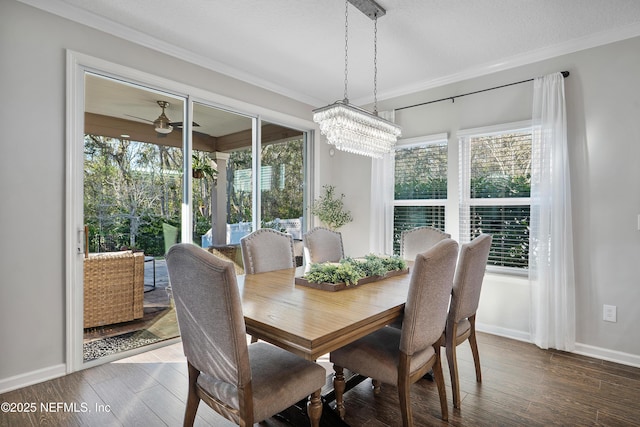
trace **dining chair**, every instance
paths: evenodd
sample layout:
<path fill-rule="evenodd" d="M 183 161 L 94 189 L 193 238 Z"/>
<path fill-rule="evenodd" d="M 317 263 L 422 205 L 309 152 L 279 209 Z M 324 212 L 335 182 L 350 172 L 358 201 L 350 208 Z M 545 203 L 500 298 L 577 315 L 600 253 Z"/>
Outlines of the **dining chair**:
<path fill-rule="evenodd" d="M 341 233 L 322 227 L 316 227 L 303 235 L 304 255 L 306 263 L 338 262 L 344 257 L 344 253 L 342 237 Z"/>
<path fill-rule="evenodd" d="M 470 242 L 462 245 L 455 276 L 445 333 L 445 344 L 453 394 L 454 407 L 459 409 L 461 403 L 458 368 L 456 354 L 456 347 L 465 341 L 469 340 L 474 362 L 477 382 L 481 382 L 481 371 L 476 336 L 475 320 L 484 276 L 492 240 L 492 236 L 488 234 L 481 234 Z"/>
<path fill-rule="evenodd" d="M 400 238 L 400 257 L 406 260 L 413 261 L 418 253 L 426 251 L 442 240 L 452 237 L 450 235 L 435 228 L 427 226 L 423 226 L 403 231 Z M 403 318 L 401 317 L 391 323 L 389 326 L 399 329 L 402 327 Z"/>
<path fill-rule="evenodd" d="M 244 319 L 239 291 L 233 265 L 192 244 L 179 243 L 171 248 L 166 257 L 168 271 L 172 284 L 178 323 L 188 368 L 188 393 L 184 421 L 185 426 L 193 426 L 200 399 L 221 415 L 241 426 L 253 426 L 254 422 L 263 421 L 308 397 L 307 412 L 313 427 L 318 426 L 322 411 L 320 392 L 326 381 L 326 370 L 319 365 L 265 342 L 247 345 Z"/>
<path fill-rule="evenodd" d="M 372 378 L 375 394 L 380 392 L 380 383 L 397 385 L 403 426 L 413 426 L 413 420 L 410 401 L 410 386 L 431 369 L 433 369 L 440 400 L 442 420 L 448 420 L 448 412 L 445 386 L 440 357 L 440 348 L 443 343 L 443 337 L 459 245 L 454 240 L 445 239 L 427 251 L 417 255 L 411 275 L 402 329 L 385 327 L 330 353 L 330 360 L 334 366 L 334 385 L 337 411 L 342 419 L 345 415 L 344 394 L 345 386 L 344 369 Z"/>
<path fill-rule="evenodd" d="M 252 274 L 296 267 L 293 239 L 290 234 L 280 232 L 276 230 L 268 228 L 264 228 L 255 231 L 242 238 L 240 242 L 245 273 Z"/>
<path fill-rule="evenodd" d="M 425 226 L 403 231 L 400 238 L 400 256 L 404 259 L 413 261 L 416 255 L 430 248 L 440 241 L 451 237 L 451 235 L 433 227 Z"/>

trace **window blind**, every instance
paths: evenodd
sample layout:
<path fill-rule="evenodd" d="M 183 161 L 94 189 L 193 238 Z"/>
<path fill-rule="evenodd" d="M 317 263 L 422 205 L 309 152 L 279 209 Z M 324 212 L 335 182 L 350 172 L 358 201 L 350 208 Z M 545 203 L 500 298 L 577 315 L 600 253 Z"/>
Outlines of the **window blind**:
<path fill-rule="evenodd" d="M 400 246 L 400 236 L 403 231 L 422 226 L 430 226 L 441 230 L 445 230 L 445 207 L 447 196 L 448 145 L 446 139 L 433 142 L 427 142 L 397 149 L 395 155 L 393 229 L 393 249 L 395 254 L 399 254 Z"/>
<path fill-rule="evenodd" d="M 490 251 L 488 265 L 516 269 L 528 269 L 531 169 L 531 128 L 527 129 L 506 130 L 489 134 L 469 135 L 461 138 L 460 171 L 461 171 L 460 236 L 462 242 L 470 241 L 483 232 L 493 235 L 492 247 Z"/>

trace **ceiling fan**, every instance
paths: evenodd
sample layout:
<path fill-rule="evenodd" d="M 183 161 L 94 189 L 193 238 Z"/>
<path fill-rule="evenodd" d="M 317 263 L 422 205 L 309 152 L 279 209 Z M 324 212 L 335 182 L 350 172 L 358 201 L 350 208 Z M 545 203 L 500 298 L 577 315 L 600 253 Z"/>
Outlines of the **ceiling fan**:
<path fill-rule="evenodd" d="M 167 135 L 172 132 L 174 127 L 181 128 L 183 127 L 183 122 L 171 122 L 165 113 L 165 109 L 169 107 L 169 102 L 161 100 L 157 100 L 157 104 L 161 107 L 162 111 L 158 118 L 153 121 L 143 118 L 126 114 L 125 115 L 153 123 L 155 131 L 162 137 Z M 197 122 L 192 122 L 192 127 L 198 127 L 200 126 Z"/>

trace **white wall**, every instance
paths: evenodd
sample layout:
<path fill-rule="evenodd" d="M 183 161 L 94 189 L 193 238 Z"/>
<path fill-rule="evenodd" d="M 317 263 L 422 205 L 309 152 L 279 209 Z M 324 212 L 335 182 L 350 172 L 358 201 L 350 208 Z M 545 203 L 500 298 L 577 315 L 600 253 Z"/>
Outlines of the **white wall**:
<path fill-rule="evenodd" d="M 345 225 L 339 230 L 343 236 L 344 251 L 346 256 L 362 256 L 369 253 L 369 226 L 370 194 L 371 158 L 352 154 L 336 150 L 333 157 L 328 156 L 329 148 L 323 137 L 320 151 L 327 156 L 321 159 L 319 170 L 321 176 L 320 180 L 322 184 L 328 183 L 336 186 L 336 192 L 345 194 L 345 206 L 353 215 L 354 221 Z"/>
<path fill-rule="evenodd" d="M 71 22 L 11 0 L 0 0 L 0 92 L 4 96 L 0 108 L 2 155 L 0 159 L 0 224 L 0 384 L 51 369 L 65 364 L 65 228 L 65 49 L 70 49 L 308 120 L 311 116 L 311 107 Z M 640 233 L 636 229 L 640 203 L 640 171 L 635 162 L 640 156 L 640 83 L 640 37 L 428 91 L 378 103 L 381 111 L 438 98 L 481 89 L 566 69 L 572 72 L 566 81 L 572 169 L 577 293 L 577 340 L 585 351 L 640 365 L 640 345 L 635 328 L 640 319 L 636 305 L 640 299 Z M 398 112 L 397 117 L 405 138 L 448 131 L 453 146 L 456 130 L 530 118 L 531 88 L 529 83 L 456 100 Z M 320 166 L 316 188 L 328 182 L 347 195 L 347 204 L 356 220 L 343 228 L 346 254 L 363 254 L 369 250 L 370 159 L 339 152 L 331 158 L 325 144 L 318 148 Z M 488 278 L 484 289 L 478 321 L 489 329 L 524 336 L 528 334 L 528 285 L 500 276 Z M 618 306 L 618 323 L 602 322 L 602 304 Z"/>
<path fill-rule="evenodd" d="M 281 113 L 310 122 L 312 107 L 108 35 L 44 12 L 12 0 L 0 0 L 0 92 L 3 98 L 0 108 L 2 127 L 0 166 L 0 231 L 0 391 L 14 384 L 63 373 L 65 361 L 65 171 L 65 107 L 66 49 L 79 52 Z"/>
<path fill-rule="evenodd" d="M 640 168 L 637 164 L 640 152 L 640 38 L 634 38 L 431 90 L 379 102 L 379 110 L 388 110 L 528 79 L 558 71 L 568 70 L 572 75 L 565 80 L 572 184 L 573 188 L 574 245 L 576 273 L 577 351 L 640 366 L 640 342 L 635 327 L 640 321 L 640 234 L 637 228 L 640 211 Z M 525 83 L 484 93 L 396 112 L 396 120 L 402 127 L 405 138 L 444 132 L 449 133 L 451 164 L 457 165 L 457 130 L 531 119 L 532 83 Z M 529 335 L 529 291 L 526 279 L 501 275 L 487 275 L 477 320 L 485 330 L 526 339 Z M 352 200 L 369 200 L 359 193 L 369 185 L 370 165 L 356 156 L 343 154 L 335 159 L 330 180 Z M 366 208 L 350 203 L 355 214 L 355 223 L 345 228 L 345 233 L 358 240 L 358 251 L 367 246 L 368 220 Z M 618 312 L 617 324 L 602 321 L 603 304 L 616 305 Z M 449 179 L 458 179 L 455 172 Z"/>

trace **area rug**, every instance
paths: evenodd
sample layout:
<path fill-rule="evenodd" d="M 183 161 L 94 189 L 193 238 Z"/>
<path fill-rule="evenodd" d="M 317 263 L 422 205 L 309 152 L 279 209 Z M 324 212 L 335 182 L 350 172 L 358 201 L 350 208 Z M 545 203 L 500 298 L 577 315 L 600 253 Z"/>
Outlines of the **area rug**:
<path fill-rule="evenodd" d="M 83 358 L 85 362 L 120 352 L 133 349 L 163 340 L 147 330 L 143 330 L 126 333 L 111 337 L 103 338 L 88 342 L 83 344 Z"/>

